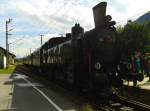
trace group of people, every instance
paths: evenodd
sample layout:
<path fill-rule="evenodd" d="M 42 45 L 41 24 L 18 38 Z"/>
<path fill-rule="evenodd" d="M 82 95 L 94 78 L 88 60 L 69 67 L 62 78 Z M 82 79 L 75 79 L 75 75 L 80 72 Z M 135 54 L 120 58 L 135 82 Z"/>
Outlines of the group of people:
<path fill-rule="evenodd" d="M 150 79 L 150 62 L 149 64 L 150 60 L 149 62 L 148 57 L 149 56 L 143 55 L 138 51 L 135 51 L 134 57 L 133 55 L 131 58 L 131 62 L 132 66 L 131 71 L 136 74 L 137 79 L 135 78 L 133 81 L 133 85 L 136 86 L 137 84 L 137 80 L 141 81 L 144 79 L 144 74 L 148 76 Z"/>
<path fill-rule="evenodd" d="M 144 55 L 141 54 L 140 51 L 135 51 L 135 52 L 131 57 L 131 58 L 127 60 L 127 58 L 125 61 L 122 65 L 122 67 L 125 69 L 121 70 L 125 73 L 123 75 L 128 77 L 126 78 L 133 80 L 133 85 L 136 86 L 137 84 L 137 80 L 140 81 L 142 81 L 144 78 L 144 74 L 148 76 L 150 79 L 150 60 L 148 60 L 148 56 Z"/>

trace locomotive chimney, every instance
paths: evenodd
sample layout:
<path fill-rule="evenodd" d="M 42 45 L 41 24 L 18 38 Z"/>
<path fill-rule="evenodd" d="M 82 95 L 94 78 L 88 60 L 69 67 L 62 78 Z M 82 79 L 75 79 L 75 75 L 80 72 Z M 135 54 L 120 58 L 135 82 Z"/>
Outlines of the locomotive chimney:
<path fill-rule="evenodd" d="M 104 23 L 105 19 L 104 21 L 106 14 L 106 10 L 107 2 L 102 2 L 98 4 L 94 7 L 93 8 L 93 14 L 94 18 L 95 28 L 99 27 L 104 26 L 105 21 Z"/>
<path fill-rule="evenodd" d="M 66 37 L 67 39 L 71 38 L 71 33 L 66 33 Z"/>
<path fill-rule="evenodd" d="M 84 33 L 84 29 L 80 26 L 81 25 L 76 23 L 75 26 L 72 27 L 72 38 L 74 38 L 78 37 Z"/>

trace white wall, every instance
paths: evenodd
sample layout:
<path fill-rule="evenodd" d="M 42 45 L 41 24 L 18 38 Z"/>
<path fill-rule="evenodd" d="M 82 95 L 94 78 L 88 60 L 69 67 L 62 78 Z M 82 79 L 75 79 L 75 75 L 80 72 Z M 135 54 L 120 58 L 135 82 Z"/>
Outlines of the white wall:
<path fill-rule="evenodd" d="M 6 56 L 3 56 L 3 68 L 6 68 Z"/>

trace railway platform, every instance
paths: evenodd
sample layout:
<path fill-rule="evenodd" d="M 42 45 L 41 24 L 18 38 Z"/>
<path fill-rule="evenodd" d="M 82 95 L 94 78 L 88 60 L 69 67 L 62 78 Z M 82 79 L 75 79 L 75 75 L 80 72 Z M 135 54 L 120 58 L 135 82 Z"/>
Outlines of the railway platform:
<path fill-rule="evenodd" d="M 0 111 L 75 111 L 79 110 L 79 106 L 72 101 L 65 95 L 62 94 L 58 92 L 52 88 L 48 86 L 46 86 L 41 83 L 40 83 L 32 78 L 25 75 L 21 73 L 14 73 L 11 75 L 0 75 Z"/>
<path fill-rule="evenodd" d="M 10 75 L 6 74 L 0 74 L 0 111 L 8 111 L 12 109 L 11 106 L 12 94 L 11 96 L 12 90 L 12 85 L 6 85 L 5 83 L 8 79 Z"/>
<path fill-rule="evenodd" d="M 135 86 L 141 89 L 150 90 L 150 84 L 149 77 L 145 77 L 143 81 L 139 82 L 137 82 L 137 86 Z M 133 81 L 130 81 L 124 80 L 123 83 L 125 86 L 133 86 Z"/>

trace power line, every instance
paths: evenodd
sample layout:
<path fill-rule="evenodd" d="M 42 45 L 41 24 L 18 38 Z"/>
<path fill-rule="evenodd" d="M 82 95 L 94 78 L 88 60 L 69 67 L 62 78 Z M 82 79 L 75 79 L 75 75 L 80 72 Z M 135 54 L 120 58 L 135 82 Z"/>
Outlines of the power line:
<path fill-rule="evenodd" d="M 131 19 L 141 15 L 146 13 L 150 11 L 150 10 L 145 10 L 147 11 L 144 11 L 140 13 L 134 15 L 130 17 L 124 19 L 116 23 L 117 24 L 119 24 L 124 22 L 128 20 L 132 20 Z"/>

